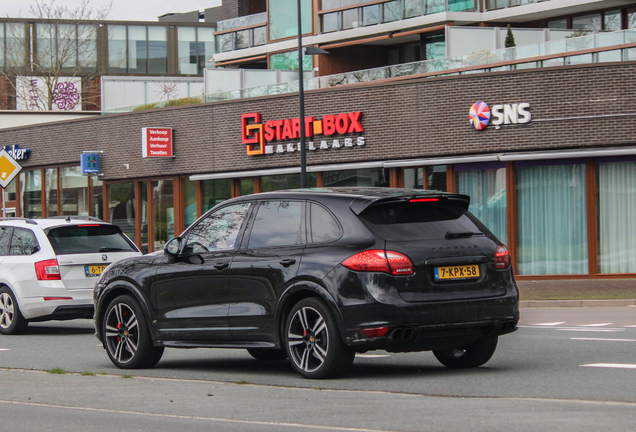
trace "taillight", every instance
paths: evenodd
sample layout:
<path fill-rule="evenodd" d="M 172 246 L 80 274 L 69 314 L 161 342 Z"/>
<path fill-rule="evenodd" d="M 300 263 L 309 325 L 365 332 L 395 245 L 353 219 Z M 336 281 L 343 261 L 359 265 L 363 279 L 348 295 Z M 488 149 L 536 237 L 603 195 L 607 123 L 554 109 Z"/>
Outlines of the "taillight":
<path fill-rule="evenodd" d="M 53 259 L 49 260 L 41 261 L 35 263 L 35 267 L 37 278 L 37 280 L 59 280 L 61 279 L 59 267 L 57 259 Z"/>
<path fill-rule="evenodd" d="M 509 268 L 511 264 L 511 260 L 510 253 L 504 245 L 499 245 L 496 250 L 495 255 L 495 269 L 505 269 Z"/>
<path fill-rule="evenodd" d="M 412 261 L 406 256 L 397 252 L 380 250 L 368 250 L 356 254 L 343 261 L 342 265 L 354 271 L 369 272 L 382 272 L 394 275 L 411 275 L 414 273 Z"/>
<path fill-rule="evenodd" d="M 385 335 L 388 331 L 388 327 L 379 327 L 377 328 L 372 328 L 360 329 L 361 333 L 367 337 L 381 337 Z"/>

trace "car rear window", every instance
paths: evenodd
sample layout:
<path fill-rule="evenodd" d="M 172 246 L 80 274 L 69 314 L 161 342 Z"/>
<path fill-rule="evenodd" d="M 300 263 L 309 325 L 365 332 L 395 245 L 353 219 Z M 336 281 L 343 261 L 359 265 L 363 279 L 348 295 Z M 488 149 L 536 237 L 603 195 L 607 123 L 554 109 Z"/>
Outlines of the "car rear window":
<path fill-rule="evenodd" d="M 364 211 L 360 216 L 371 228 L 375 233 L 386 240 L 421 240 L 445 238 L 447 233 L 469 233 L 482 234 L 482 230 L 473 221 L 465 209 L 458 205 L 446 202 L 398 202 L 373 205 Z"/>
<path fill-rule="evenodd" d="M 50 229 L 47 234 L 50 242 L 56 254 L 60 255 L 69 254 L 95 253 L 116 252 L 137 252 L 136 248 L 122 233 L 119 227 L 111 225 L 74 225 Z"/>

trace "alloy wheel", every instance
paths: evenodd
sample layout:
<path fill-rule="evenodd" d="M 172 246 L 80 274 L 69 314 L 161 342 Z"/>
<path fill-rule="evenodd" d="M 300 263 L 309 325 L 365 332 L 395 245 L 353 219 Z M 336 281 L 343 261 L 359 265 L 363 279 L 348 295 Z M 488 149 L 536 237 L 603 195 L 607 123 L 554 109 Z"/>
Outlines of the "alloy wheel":
<path fill-rule="evenodd" d="M 290 355 L 292 360 L 302 371 L 311 373 L 317 370 L 322 366 L 326 359 L 328 354 L 329 340 L 327 325 L 324 318 L 319 311 L 312 307 L 305 306 L 297 310 L 289 323 L 288 332 L 288 343 Z"/>
<path fill-rule="evenodd" d="M 11 297 L 8 293 L 0 293 L 0 328 L 7 329 L 11 326 L 14 318 L 14 306 L 13 301 Z"/>
<path fill-rule="evenodd" d="M 122 364 L 128 363 L 134 358 L 139 346 L 139 325 L 137 317 L 131 307 L 124 303 L 116 303 L 109 309 L 105 324 L 105 336 L 107 349 L 113 358 L 118 362 Z"/>

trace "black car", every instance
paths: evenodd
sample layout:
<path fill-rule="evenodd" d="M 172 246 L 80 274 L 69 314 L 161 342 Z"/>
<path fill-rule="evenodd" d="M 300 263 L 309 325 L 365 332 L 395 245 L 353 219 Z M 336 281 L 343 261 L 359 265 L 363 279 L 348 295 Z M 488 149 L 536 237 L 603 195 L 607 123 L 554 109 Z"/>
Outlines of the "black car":
<path fill-rule="evenodd" d="M 450 368 L 477 367 L 487 362 L 495 352 L 498 336 L 515 331 L 518 320 L 518 293 L 507 248 L 467 210 L 470 199 L 465 195 L 410 189 L 370 188 L 319 188 L 255 194 L 227 200 L 209 211 L 178 237 L 167 242 L 164 251 L 121 261 L 106 268 L 94 291 L 96 333 L 114 364 L 122 369 L 152 367 L 160 360 L 165 347 L 245 348 L 258 360 L 280 360 L 289 358 L 294 369 L 306 378 L 325 378 L 338 376 L 351 367 L 355 354 L 378 349 L 394 352 L 432 351 L 440 362 Z"/>

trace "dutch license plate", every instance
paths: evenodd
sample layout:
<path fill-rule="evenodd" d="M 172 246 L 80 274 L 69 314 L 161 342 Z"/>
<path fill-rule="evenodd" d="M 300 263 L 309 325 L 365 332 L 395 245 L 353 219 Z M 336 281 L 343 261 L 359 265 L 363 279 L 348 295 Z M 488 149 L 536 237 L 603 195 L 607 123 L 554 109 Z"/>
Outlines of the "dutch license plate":
<path fill-rule="evenodd" d="M 100 275 L 107 266 L 108 265 L 87 265 L 86 267 L 85 265 L 85 270 L 86 276 L 91 277 L 95 277 Z"/>
<path fill-rule="evenodd" d="M 468 265 L 466 266 L 454 266 L 436 267 L 434 268 L 435 280 L 463 279 L 472 278 L 477 278 L 480 276 L 479 267 L 478 265 Z"/>

